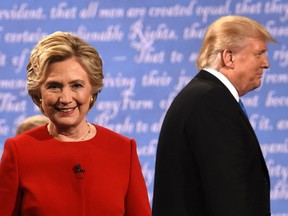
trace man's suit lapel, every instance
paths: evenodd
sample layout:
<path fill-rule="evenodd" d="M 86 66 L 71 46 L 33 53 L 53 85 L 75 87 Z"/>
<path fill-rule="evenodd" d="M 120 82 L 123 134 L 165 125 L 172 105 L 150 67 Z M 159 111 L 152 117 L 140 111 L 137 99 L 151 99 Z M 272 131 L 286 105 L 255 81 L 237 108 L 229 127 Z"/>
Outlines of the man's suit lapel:
<path fill-rule="evenodd" d="M 222 83 L 219 79 L 208 72 L 204 70 L 201 70 L 196 76 L 195 78 L 204 79 L 214 83 L 223 87 L 230 93 L 229 89 Z M 258 140 L 255 133 L 253 128 L 248 118 L 244 112 L 241 108 L 239 104 L 238 105 L 236 100 L 235 99 L 235 103 L 237 106 L 238 110 L 243 118 L 244 122 L 247 124 L 250 129 L 251 133 L 252 133 L 254 138 L 257 143 L 258 141 Z M 231 95 L 231 99 L 233 97 L 232 93 Z"/>
<path fill-rule="evenodd" d="M 236 100 L 235 99 L 235 104 L 238 108 L 238 113 L 239 111 L 241 115 L 243 119 L 243 120 L 248 127 L 249 128 L 249 132 L 253 138 L 255 143 L 257 146 L 260 152 L 261 157 L 263 164 L 263 168 L 265 173 L 268 178 L 269 176 L 268 170 L 266 165 L 265 160 L 262 153 L 258 139 L 252 126 L 248 118 L 242 109 L 239 104 L 238 105 Z M 208 72 L 204 70 L 202 70 L 194 77 L 197 79 L 204 79 L 208 81 L 212 82 L 215 84 L 223 86 L 226 90 L 230 92 L 229 90 L 219 79 Z M 232 97 L 233 97 L 232 93 L 231 96 Z"/>

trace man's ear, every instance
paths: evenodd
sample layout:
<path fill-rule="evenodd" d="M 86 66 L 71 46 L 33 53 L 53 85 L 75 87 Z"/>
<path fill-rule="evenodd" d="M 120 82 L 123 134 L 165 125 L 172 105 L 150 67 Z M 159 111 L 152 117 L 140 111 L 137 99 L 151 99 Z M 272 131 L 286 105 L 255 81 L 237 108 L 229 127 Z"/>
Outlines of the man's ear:
<path fill-rule="evenodd" d="M 226 49 L 221 53 L 222 57 L 223 63 L 225 67 L 233 68 L 234 66 L 234 56 L 231 50 Z"/>

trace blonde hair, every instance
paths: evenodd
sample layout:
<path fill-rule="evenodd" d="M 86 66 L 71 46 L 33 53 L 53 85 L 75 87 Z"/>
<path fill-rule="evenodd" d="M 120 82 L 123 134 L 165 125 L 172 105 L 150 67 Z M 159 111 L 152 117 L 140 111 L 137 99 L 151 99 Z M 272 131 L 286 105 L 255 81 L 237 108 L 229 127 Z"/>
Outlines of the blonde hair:
<path fill-rule="evenodd" d="M 262 25 L 255 21 L 249 18 L 241 16 L 225 16 L 220 18 L 210 25 L 207 29 L 202 46 L 199 53 L 198 57 L 196 61 L 196 66 L 199 71 L 205 67 L 211 67 L 216 69 L 221 66 L 222 62 L 220 55 L 223 50 L 227 49 L 236 52 L 240 50 L 245 47 L 245 43 L 248 38 L 262 38 L 269 42 L 276 42 L 274 38 L 270 34 Z"/>
<path fill-rule="evenodd" d="M 38 43 L 31 52 L 30 58 L 27 67 L 27 87 L 28 93 L 32 98 L 33 102 L 39 107 L 41 102 L 40 88 L 42 84 L 47 77 L 47 68 L 50 64 L 68 59 L 68 58 L 75 57 L 86 70 L 91 84 L 93 89 L 92 98 L 90 108 L 94 105 L 98 92 L 100 92 L 103 86 L 103 77 L 102 61 L 96 49 L 91 46 L 82 39 L 67 32 L 62 32 L 58 31 L 45 37 L 40 41 Z"/>
<path fill-rule="evenodd" d="M 45 124 L 49 122 L 49 120 L 46 116 L 40 115 L 36 115 L 29 117 L 24 120 L 21 124 L 19 124 L 16 130 L 16 135 L 20 134 L 31 129 Z"/>

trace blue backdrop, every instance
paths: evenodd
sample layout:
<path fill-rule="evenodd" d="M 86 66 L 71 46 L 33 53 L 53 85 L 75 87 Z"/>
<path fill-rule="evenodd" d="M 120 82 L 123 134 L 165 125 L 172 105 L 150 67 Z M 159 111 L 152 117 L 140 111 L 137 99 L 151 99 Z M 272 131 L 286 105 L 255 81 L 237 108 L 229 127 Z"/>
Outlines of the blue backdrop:
<path fill-rule="evenodd" d="M 0 5 L 0 156 L 6 138 L 14 136 L 17 125 L 27 117 L 39 113 L 38 109 L 32 102 L 26 91 L 26 73 L 25 69 L 31 49 L 43 36 L 58 30 L 72 32 L 83 38 L 98 50 L 104 62 L 104 88 L 89 116 L 89 121 L 105 126 L 122 134 L 136 139 L 138 146 L 138 151 L 151 201 L 153 194 L 154 163 L 158 137 L 162 121 L 168 107 L 175 96 L 196 73 L 195 61 L 206 27 L 219 16 L 231 14 L 243 15 L 255 19 L 265 26 L 278 41 L 276 45 L 269 45 L 268 56 L 270 60 L 271 68 L 266 71 L 261 87 L 245 96 L 243 101 L 248 111 L 250 120 L 258 136 L 271 175 L 271 200 L 273 216 L 288 216 L 288 108 L 288 75 L 287 71 L 288 59 L 288 5 L 287 0 L 221 0 L 214 1 L 206 0 L 180 0 L 176 1 L 168 0 L 125 0 L 113 1 L 71 0 L 55 1 L 11 0 L 7 1 L 1 0 Z"/>

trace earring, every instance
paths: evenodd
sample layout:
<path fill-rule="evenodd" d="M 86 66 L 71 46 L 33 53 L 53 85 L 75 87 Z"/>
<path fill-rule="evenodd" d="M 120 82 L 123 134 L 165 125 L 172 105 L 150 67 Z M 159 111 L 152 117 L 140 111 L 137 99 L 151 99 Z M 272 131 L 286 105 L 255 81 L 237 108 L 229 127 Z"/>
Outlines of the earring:
<path fill-rule="evenodd" d="M 91 109 L 92 108 L 94 104 L 94 99 L 92 95 L 90 99 L 89 109 Z"/>
<path fill-rule="evenodd" d="M 39 103 L 40 101 L 39 106 L 40 110 L 42 114 L 46 116 L 45 112 L 44 111 L 42 105 L 42 100 L 43 99 L 39 98 Z"/>

